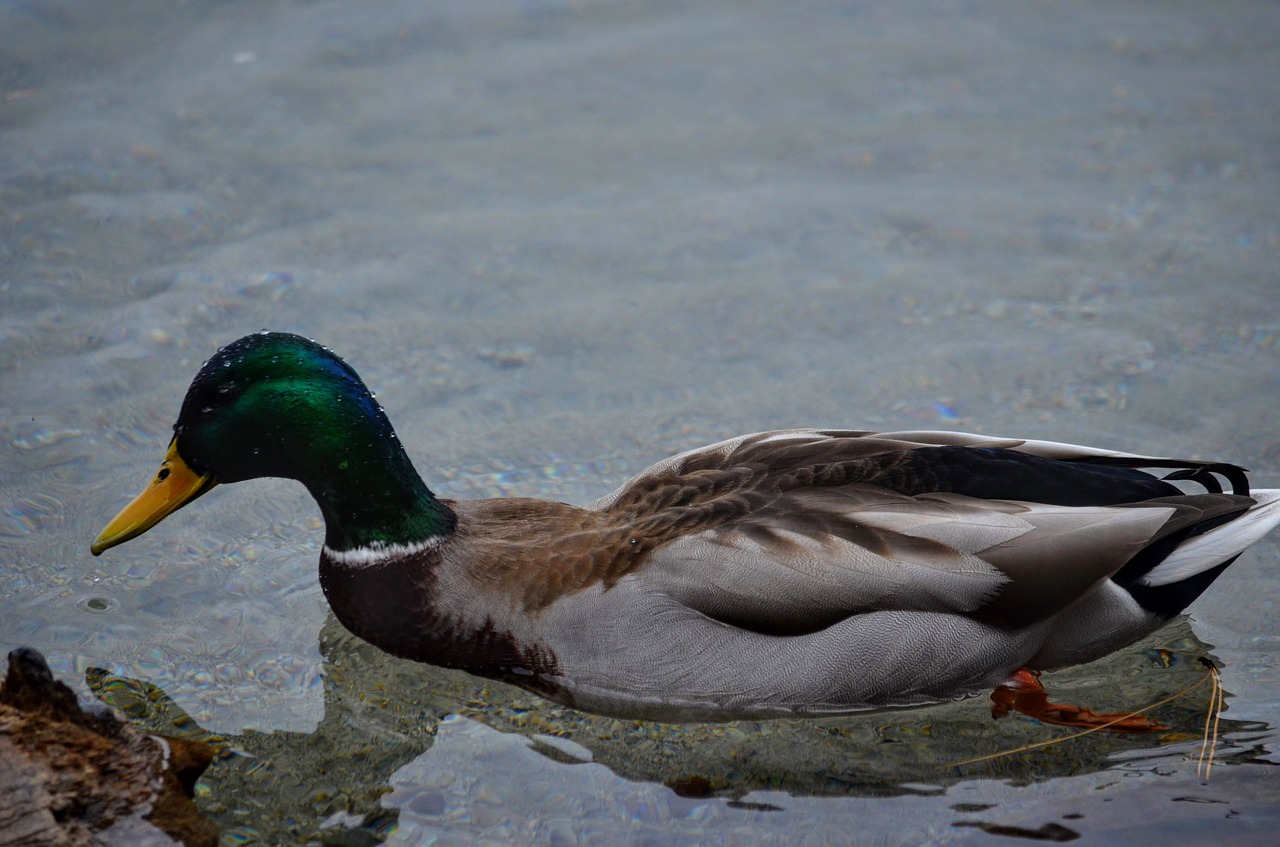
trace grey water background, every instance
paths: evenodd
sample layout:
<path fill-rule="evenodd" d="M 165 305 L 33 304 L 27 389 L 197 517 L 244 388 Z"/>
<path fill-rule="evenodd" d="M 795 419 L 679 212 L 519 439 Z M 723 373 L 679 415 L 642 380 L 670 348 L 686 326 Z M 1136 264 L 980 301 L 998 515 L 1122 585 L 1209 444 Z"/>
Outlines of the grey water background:
<path fill-rule="evenodd" d="M 1169 735 L 1087 739 L 965 770 L 947 763 L 1066 733 L 1015 719 L 991 722 L 981 701 L 839 721 L 673 727 L 595 720 L 466 676 L 386 661 L 329 623 L 314 572 L 321 524 L 300 486 L 268 480 L 222 488 L 127 546 L 92 559 L 87 542 L 155 472 L 188 381 L 216 346 L 263 327 L 304 333 L 338 350 L 376 391 L 425 479 L 445 497 L 532 495 L 584 503 L 664 455 L 743 432 L 793 425 L 974 430 L 1242 463 L 1261 485 L 1280 486 L 1280 5 L 1254 2 L 705 2 L 210 1 L 5 2 L 0 13 L 0 647 L 35 646 L 83 693 L 99 667 L 150 713 L 182 713 L 258 756 L 215 767 L 200 796 L 236 844 L 336 838 L 361 828 L 397 843 L 992 843 L 1077 836 L 1080 843 L 1266 843 L 1280 823 L 1276 725 L 1280 725 L 1279 542 L 1273 535 L 1242 557 L 1172 629 L 1095 666 L 1059 675 L 1052 693 L 1123 711 L 1194 683 L 1209 647 L 1230 693 L 1221 761 L 1207 783 L 1194 770 L 1207 692 L 1179 700 Z"/>

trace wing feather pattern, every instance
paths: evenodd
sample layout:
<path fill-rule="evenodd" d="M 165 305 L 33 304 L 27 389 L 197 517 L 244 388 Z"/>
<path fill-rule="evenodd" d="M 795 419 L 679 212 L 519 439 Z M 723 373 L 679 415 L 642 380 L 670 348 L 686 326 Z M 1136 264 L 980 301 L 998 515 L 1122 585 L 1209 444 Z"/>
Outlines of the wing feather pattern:
<path fill-rule="evenodd" d="M 1177 468 L 1189 479 L 1206 469 L 1231 477 L 1232 467 L 1154 458 L 1056 443 L 939 432 L 870 433 L 853 431 L 793 430 L 744 436 L 675 456 L 647 470 L 590 507 L 623 517 L 643 529 L 649 553 L 635 575 L 684 605 L 727 625 L 778 635 L 813 633 L 859 613 L 892 610 L 941 612 L 975 617 L 1000 626 L 1021 627 L 1046 619 L 1080 600 L 1162 538 L 1171 551 L 1185 534 L 1208 519 L 1226 520 L 1253 504 L 1249 497 L 1210 493 L 1189 495 L 1141 467 Z M 664 525 L 681 528 L 663 536 Z"/>

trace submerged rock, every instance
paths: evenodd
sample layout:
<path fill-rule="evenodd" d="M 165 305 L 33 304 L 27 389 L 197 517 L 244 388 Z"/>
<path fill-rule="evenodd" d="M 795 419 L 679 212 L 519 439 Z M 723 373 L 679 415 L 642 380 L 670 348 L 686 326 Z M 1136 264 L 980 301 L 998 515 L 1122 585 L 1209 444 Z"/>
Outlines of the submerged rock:
<path fill-rule="evenodd" d="M 30 648 L 19 648 L 8 655 L 8 671 L 0 690 L 0 847 L 31 847 L 118 844 L 143 845 L 180 843 L 189 847 L 213 847 L 219 838 L 215 825 L 199 813 L 191 798 L 194 784 L 212 759 L 213 749 L 204 744 L 159 738 L 139 733 L 108 710 L 83 710 L 71 688 L 55 680 L 42 654 Z"/>

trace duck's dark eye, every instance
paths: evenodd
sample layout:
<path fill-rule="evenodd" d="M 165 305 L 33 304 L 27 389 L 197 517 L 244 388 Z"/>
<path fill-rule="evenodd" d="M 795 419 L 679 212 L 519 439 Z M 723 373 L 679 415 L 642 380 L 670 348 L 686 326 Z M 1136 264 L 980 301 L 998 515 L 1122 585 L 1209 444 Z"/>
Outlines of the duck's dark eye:
<path fill-rule="evenodd" d="M 166 466 L 160 469 L 157 475 L 157 481 L 163 481 L 169 477 L 170 473 L 170 468 Z"/>

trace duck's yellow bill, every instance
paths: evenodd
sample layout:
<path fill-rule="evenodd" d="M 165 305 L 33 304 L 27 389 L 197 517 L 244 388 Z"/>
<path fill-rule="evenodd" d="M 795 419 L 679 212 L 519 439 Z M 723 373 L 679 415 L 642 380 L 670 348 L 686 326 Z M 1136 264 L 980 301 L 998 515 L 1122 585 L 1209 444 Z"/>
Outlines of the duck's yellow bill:
<path fill-rule="evenodd" d="M 91 552 L 96 556 L 108 549 L 125 542 L 145 532 L 168 515 L 207 492 L 218 483 L 212 474 L 200 475 L 190 469 L 178 453 L 175 437 L 158 472 L 150 484 L 104 528 L 91 545 Z"/>

